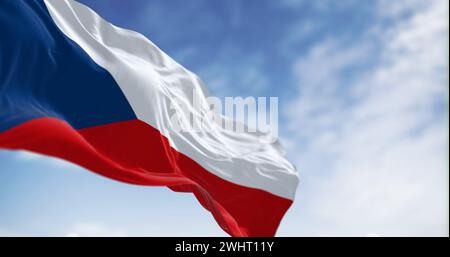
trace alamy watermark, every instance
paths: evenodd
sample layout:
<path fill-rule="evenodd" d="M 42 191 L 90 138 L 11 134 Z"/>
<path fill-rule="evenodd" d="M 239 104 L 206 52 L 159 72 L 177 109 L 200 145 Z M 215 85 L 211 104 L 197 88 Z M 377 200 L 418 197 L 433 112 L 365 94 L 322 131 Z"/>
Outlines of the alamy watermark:
<path fill-rule="evenodd" d="M 194 93 L 190 101 L 182 102 L 171 102 L 170 123 L 172 132 L 213 132 L 220 129 L 237 133 L 250 133 L 273 142 L 278 139 L 278 97 L 228 97 L 220 98 L 212 96 L 205 97 Z"/>

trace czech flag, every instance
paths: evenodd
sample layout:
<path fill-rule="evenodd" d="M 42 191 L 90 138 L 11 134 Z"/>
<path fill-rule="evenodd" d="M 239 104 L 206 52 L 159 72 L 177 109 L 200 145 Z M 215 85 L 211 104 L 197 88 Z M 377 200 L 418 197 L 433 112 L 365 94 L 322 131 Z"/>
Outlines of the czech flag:
<path fill-rule="evenodd" d="M 0 148 L 12 150 L 25 150 L 70 161 L 100 175 L 126 183 L 149 186 L 166 186 L 177 192 L 192 192 L 203 206 L 210 211 L 221 228 L 232 236 L 273 236 L 283 216 L 293 201 L 298 182 L 298 176 L 294 166 L 286 160 L 278 142 L 262 142 L 255 133 L 236 133 L 206 119 L 211 111 L 205 103 L 200 109 L 194 107 L 194 97 L 206 103 L 206 89 L 197 76 L 177 63 L 141 34 L 114 26 L 103 19 L 87 7 L 73 0 L 0 0 Z M 191 123 L 206 123 L 207 130 L 201 131 L 174 131 L 171 116 L 173 108 L 189 116 Z"/>

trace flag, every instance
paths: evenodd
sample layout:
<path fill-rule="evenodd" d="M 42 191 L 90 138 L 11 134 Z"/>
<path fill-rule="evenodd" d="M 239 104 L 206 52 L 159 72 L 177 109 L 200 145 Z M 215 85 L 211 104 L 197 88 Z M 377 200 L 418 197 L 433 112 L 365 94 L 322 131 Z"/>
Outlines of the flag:
<path fill-rule="evenodd" d="M 130 184 L 149 186 L 166 186 L 177 192 L 191 192 L 206 209 L 210 211 L 221 228 L 232 236 L 273 236 L 284 214 L 292 204 L 298 182 L 297 172 L 292 164 L 286 160 L 278 142 L 263 141 L 254 133 L 236 133 L 206 118 L 211 111 L 205 102 L 208 95 L 205 87 L 197 76 L 177 63 L 141 34 L 112 25 L 86 6 L 72 0 L 1 0 L 0 8 L 0 148 L 11 150 L 25 150 L 66 160 L 106 177 Z M 174 110 L 189 116 L 189 122 L 202 123 L 207 129 L 201 132 L 188 130 L 174 130 L 172 115 Z M 201 100 L 200 109 L 194 106 L 194 97 Z M 175 121 L 183 123 L 183 119 Z"/>

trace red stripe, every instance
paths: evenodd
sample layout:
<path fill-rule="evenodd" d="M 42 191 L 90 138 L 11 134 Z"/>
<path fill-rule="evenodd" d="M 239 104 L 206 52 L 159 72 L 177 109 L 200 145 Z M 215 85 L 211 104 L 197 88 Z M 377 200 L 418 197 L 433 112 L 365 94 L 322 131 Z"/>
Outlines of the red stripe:
<path fill-rule="evenodd" d="M 228 233 L 233 236 L 273 236 L 283 216 L 292 203 L 291 200 L 279 197 L 265 191 L 238 185 L 222 179 L 212 174 L 188 157 L 178 152 L 170 146 L 167 139 L 157 130 L 143 122 L 136 120 L 121 122 L 79 130 L 74 130 L 66 122 L 52 118 L 40 118 L 25 123 L 0 134 L 0 148 L 15 149 L 23 149 L 38 153 L 61 158 L 77 164 L 104 176 L 127 183 L 142 185 L 165 185 L 178 192 L 192 192 L 204 207 L 210 211 L 220 226 Z"/>

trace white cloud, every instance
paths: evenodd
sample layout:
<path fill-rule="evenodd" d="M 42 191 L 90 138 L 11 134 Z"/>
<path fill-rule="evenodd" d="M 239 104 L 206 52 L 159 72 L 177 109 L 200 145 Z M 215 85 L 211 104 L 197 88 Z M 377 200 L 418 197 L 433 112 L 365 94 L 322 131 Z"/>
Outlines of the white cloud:
<path fill-rule="evenodd" d="M 288 27 L 286 34 L 281 42 L 280 48 L 286 53 L 283 53 L 289 57 L 292 53 L 292 49 L 301 45 L 302 41 L 306 40 L 312 35 L 321 29 L 323 25 L 321 20 L 306 19 L 302 17 L 299 21 L 295 22 L 295 24 Z"/>
<path fill-rule="evenodd" d="M 418 0 L 396 6 L 387 14 L 386 1 L 379 1 L 379 22 L 351 46 L 335 40 L 326 40 L 320 43 L 296 63 L 294 68 L 299 82 L 298 96 L 286 109 L 292 138 L 299 143 L 287 152 L 297 152 L 291 159 L 301 160 L 297 163 L 302 178 L 297 201 L 280 230 L 280 235 L 362 235 L 372 234 L 397 236 L 402 235 L 448 235 L 448 129 L 447 125 L 448 105 L 448 1 L 428 1 L 425 7 Z M 392 24 L 386 28 L 382 21 L 388 20 Z M 405 10 L 412 12 L 411 16 L 404 16 Z"/>
<path fill-rule="evenodd" d="M 337 6 L 341 8 L 345 8 L 350 6 L 358 2 L 357 0 L 342 0 L 338 2 L 337 1 L 329 0 L 318 0 L 314 1 L 300 0 L 280 0 L 282 1 L 277 1 L 275 2 L 275 6 L 292 9 L 304 8 L 306 6 L 310 6 L 317 10 L 322 11 L 326 10 L 332 6 L 333 9 Z"/>
<path fill-rule="evenodd" d="M 29 161 L 48 164 L 60 168 L 66 168 L 64 169 L 73 168 L 77 166 L 75 165 L 62 159 L 47 156 L 27 151 L 16 151 L 15 156 L 18 160 L 23 161 Z"/>
<path fill-rule="evenodd" d="M 231 96 L 237 96 L 232 93 L 238 89 L 252 95 L 259 95 L 269 86 L 269 80 L 263 70 L 265 59 L 261 53 L 242 53 L 242 51 L 233 45 L 229 44 L 225 44 L 221 49 L 218 56 L 215 61 L 205 66 L 199 73 L 205 82 L 211 90 L 211 94 L 218 97 Z"/>

